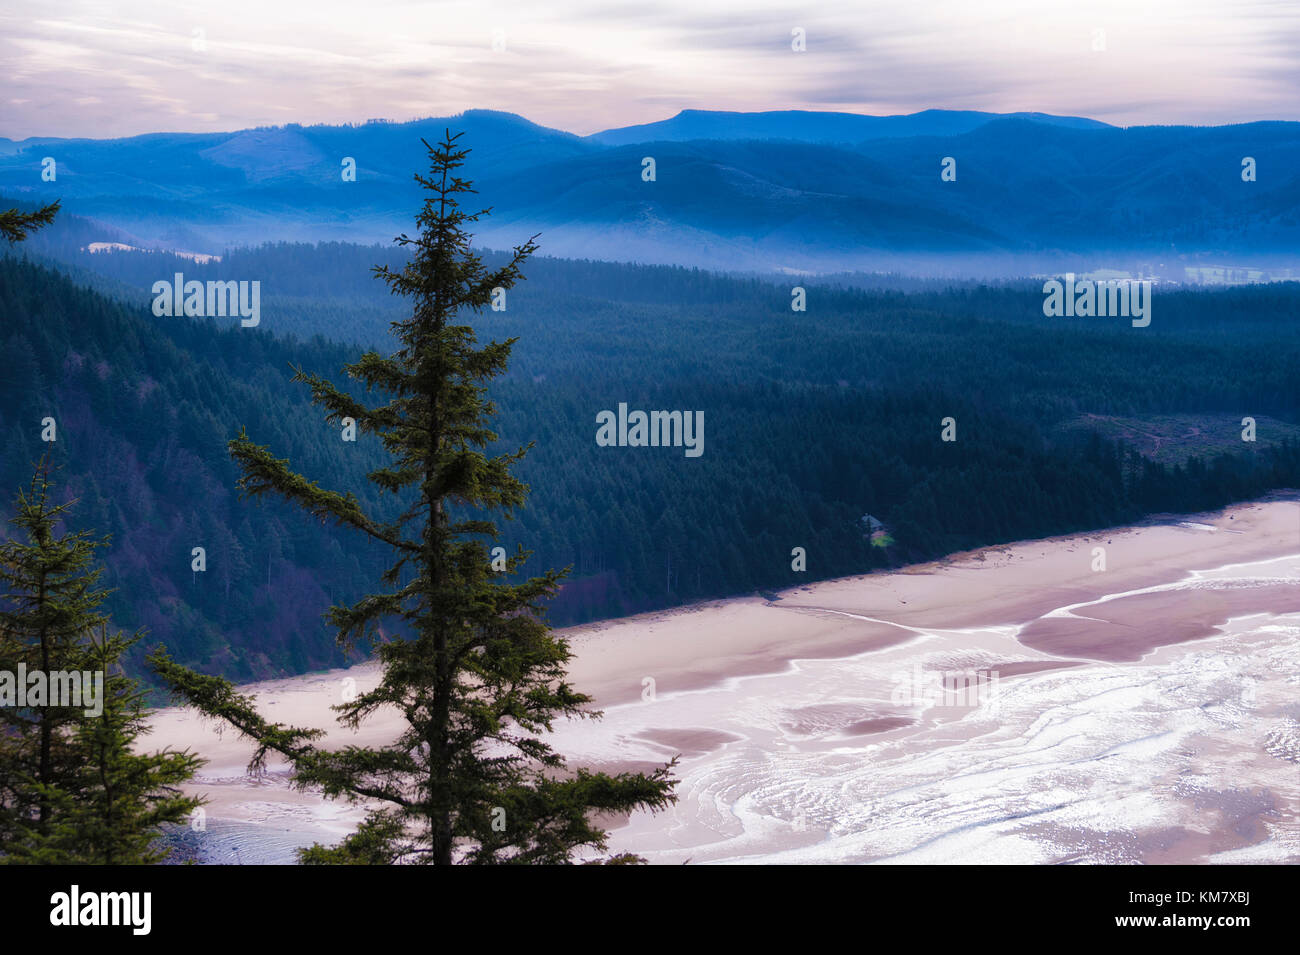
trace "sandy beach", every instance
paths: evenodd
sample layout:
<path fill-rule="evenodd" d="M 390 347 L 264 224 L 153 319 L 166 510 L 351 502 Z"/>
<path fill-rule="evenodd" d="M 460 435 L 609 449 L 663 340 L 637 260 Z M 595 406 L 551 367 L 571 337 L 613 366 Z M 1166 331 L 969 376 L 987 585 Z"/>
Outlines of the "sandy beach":
<path fill-rule="evenodd" d="M 679 804 L 658 816 L 636 814 L 614 833 L 614 849 L 638 851 L 654 862 L 765 861 L 831 862 L 1298 861 L 1300 707 L 1296 700 L 1300 598 L 1300 501 L 1278 495 L 1215 513 L 1173 517 L 1130 528 L 988 548 L 897 571 L 810 584 L 767 598 L 744 597 L 569 629 L 572 681 L 606 711 L 604 720 L 558 726 L 555 744 L 576 762 L 603 767 L 646 766 L 681 754 Z M 358 809 L 289 789 L 283 766 L 256 780 L 244 772 L 251 747 L 186 710 L 158 710 L 144 745 L 190 747 L 209 761 L 190 790 L 206 795 L 210 839 L 240 846 L 230 861 L 285 861 L 293 845 L 336 840 L 361 818 Z M 249 685 L 269 719 L 331 728 L 328 743 L 380 741 L 393 736 L 394 724 L 380 716 L 356 734 L 336 728 L 329 710 L 353 684 L 362 689 L 377 679 L 373 665 Z"/>

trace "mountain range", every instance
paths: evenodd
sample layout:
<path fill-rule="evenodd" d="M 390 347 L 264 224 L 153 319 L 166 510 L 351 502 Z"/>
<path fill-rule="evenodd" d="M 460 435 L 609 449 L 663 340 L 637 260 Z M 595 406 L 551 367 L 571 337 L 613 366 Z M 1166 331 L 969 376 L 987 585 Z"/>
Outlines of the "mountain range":
<path fill-rule="evenodd" d="M 588 136 L 589 140 L 608 146 L 627 145 L 648 142 L 677 142 L 693 140 L 784 140 L 830 144 L 851 144 L 871 139 L 958 135 L 998 119 L 1019 119 L 1070 128 L 1097 129 L 1114 127 L 1092 119 L 1025 112 L 1004 114 L 986 112 L 930 109 L 911 114 L 878 117 L 869 115 L 799 110 L 748 112 L 736 112 L 687 109 L 668 120 L 607 130 Z"/>
<path fill-rule="evenodd" d="M 92 220 L 129 245 L 207 253 L 272 240 L 385 242 L 408 227 L 420 200 L 413 174 L 425 167 L 421 138 L 432 141 L 449 128 L 465 133 L 461 143 L 472 149 L 465 171 L 495 214 L 478 237 L 488 247 L 507 248 L 538 231 L 546 253 L 567 257 L 692 265 L 717 269 L 915 271 L 943 274 L 1019 274 L 1110 266 L 1181 275 L 1183 264 L 1238 261 L 1273 268 L 1296 266 L 1300 232 L 1300 123 L 1268 122 L 1216 127 L 1115 127 L 1079 117 L 935 110 L 890 117 L 796 111 L 751 113 L 687 110 L 666 121 L 580 136 L 541 126 L 513 114 L 473 109 L 457 116 L 404 123 L 259 128 L 227 133 L 162 133 L 112 140 L 58 139 L 0 140 L 0 195 L 29 202 L 62 198 L 66 210 Z M 41 179 L 46 156 L 55 161 L 55 181 Z M 355 161 L 356 181 L 344 180 L 347 160 Z M 1242 175 L 1253 159 L 1254 180 Z"/>

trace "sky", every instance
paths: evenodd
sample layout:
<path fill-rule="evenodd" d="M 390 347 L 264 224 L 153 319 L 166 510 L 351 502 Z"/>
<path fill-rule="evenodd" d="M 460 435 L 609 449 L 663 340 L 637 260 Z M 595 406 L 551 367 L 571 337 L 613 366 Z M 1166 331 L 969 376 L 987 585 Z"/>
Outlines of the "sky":
<path fill-rule="evenodd" d="M 172 0 L 6 0 L 0 20 L 0 137 L 61 136 L 104 138 L 160 131 L 215 131 L 289 123 L 335 123 L 450 115 L 472 108 L 500 109 L 579 134 L 668 118 L 682 109 L 802 109 L 894 114 L 934 108 L 1028 111 L 1087 116 L 1117 124 L 1212 124 L 1300 118 L 1300 0 L 831 0 L 804 5 L 756 0 L 685 0 L 421 3 L 398 0 L 224 0 L 202 4 Z M 805 50 L 794 51 L 794 32 L 802 30 Z"/>

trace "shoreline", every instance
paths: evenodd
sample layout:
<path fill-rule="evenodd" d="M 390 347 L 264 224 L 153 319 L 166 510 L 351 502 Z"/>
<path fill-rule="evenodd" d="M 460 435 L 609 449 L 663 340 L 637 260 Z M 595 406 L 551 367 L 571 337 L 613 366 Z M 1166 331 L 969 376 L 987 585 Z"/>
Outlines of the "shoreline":
<path fill-rule="evenodd" d="M 748 678 L 779 680 L 802 668 L 930 658 L 938 646 L 949 661 L 1004 667 L 1008 684 L 1065 674 L 1087 665 L 1141 665 L 1169 648 L 1220 635 L 1226 622 L 1255 613 L 1300 613 L 1300 588 L 1282 581 L 1235 589 L 1214 585 L 1227 568 L 1300 556 L 1300 495 L 1287 493 L 1205 514 L 1154 517 L 1138 525 L 979 549 L 920 565 L 789 588 L 772 601 L 756 596 L 724 599 L 562 629 L 573 651 L 568 680 L 617 722 L 652 720 L 634 733 L 601 730 L 606 720 L 575 734 L 572 726 L 557 726 L 556 745 L 582 765 L 616 770 L 678 752 L 688 761 L 708 761 L 742 738 L 707 720 L 676 729 L 660 717 L 726 692 Z M 191 711 L 171 707 L 153 711 L 140 748 L 190 748 L 209 761 L 186 791 L 208 795 L 207 817 L 218 826 L 259 825 L 283 845 L 308 837 L 333 842 L 356 826 L 360 809 L 290 789 L 283 764 L 271 763 L 271 774 L 255 780 L 244 772 L 252 748 L 228 730 L 222 735 Z M 260 711 L 270 720 L 326 729 L 325 745 L 382 743 L 396 734 L 398 717 L 381 712 L 356 733 L 338 728 L 328 707 L 341 701 L 346 679 L 363 689 L 378 681 L 378 664 L 369 662 L 346 668 L 240 686 L 241 692 L 257 694 Z M 915 717 L 892 707 L 877 705 L 837 710 L 859 744 L 885 745 L 926 728 Z M 608 820 L 622 838 L 645 837 L 645 820 Z M 1095 547 L 1105 548 L 1105 570 L 1095 570 Z M 812 711 L 812 725 L 833 717 Z"/>
<path fill-rule="evenodd" d="M 1137 525 L 986 547 L 895 570 L 819 581 L 778 591 L 779 602 L 756 596 L 735 597 L 574 627 L 564 631 L 576 655 L 569 672 L 575 685 L 595 695 L 597 705 L 612 705 L 640 698 L 641 686 L 611 674 L 609 632 L 631 631 L 642 637 L 684 627 L 685 621 L 699 615 L 719 617 L 713 624 L 757 625 L 757 610 L 794 611 L 818 618 L 831 611 L 861 619 L 856 627 L 846 621 L 801 629 L 796 650 L 764 635 L 765 622 L 754 641 L 732 634 L 713 642 L 714 649 L 697 658 L 671 633 L 662 642 L 664 654 L 620 646 L 622 668 L 663 666 L 664 657 L 689 659 L 687 665 L 669 669 L 670 681 L 684 689 L 700 689 L 729 677 L 770 672 L 777 661 L 834 658 L 891 646 L 909 639 L 903 632 L 1022 625 L 1058 607 L 1171 582 L 1171 575 L 1300 554 L 1300 494 L 1287 492 L 1216 511 L 1185 515 L 1157 515 Z M 1107 571 L 1092 572 L 1092 546 L 1106 547 Z M 989 580 L 990 573 L 1014 568 L 1016 580 Z M 1214 531 L 1200 531 L 1188 524 L 1200 524 Z"/>

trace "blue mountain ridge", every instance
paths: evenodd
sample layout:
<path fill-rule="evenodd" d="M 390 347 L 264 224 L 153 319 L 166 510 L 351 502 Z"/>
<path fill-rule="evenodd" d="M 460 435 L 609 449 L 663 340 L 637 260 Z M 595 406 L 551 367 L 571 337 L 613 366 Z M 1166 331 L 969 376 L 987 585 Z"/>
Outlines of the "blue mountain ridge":
<path fill-rule="evenodd" d="M 968 261 L 976 272 L 1065 268 L 1081 257 L 1242 258 L 1292 263 L 1300 242 L 1300 123 L 1268 122 L 1216 127 L 1156 126 L 1121 128 L 1081 118 L 930 110 L 898 118 L 810 112 L 734 113 L 686 110 L 669 120 L 581 137 L 502 112 L 475 110 L 405 123 L 268 127 L 224 133 L 160 133 L 114 140 L 48 139 L 0 142 L 0 195 L 31 202 L 62 198 L 66 208 L 148 247 L 210 252 L 271 239 L 383 241 L 408 228 L 421 199 L 412 175 L 425 167 L 424 146 L 452 127 L 472 151 L 463 174 L 476 183 L 479 203 L 494 210 L 478 235 L 485 246 L 505 248 L 538 231 L 549 254 L 584 258 L 674 263 L 714 268 L 927 268 L 939 261 Z M 56 182 L 41 181 L 41 159 L 49 155 L 59 163 Z M 344 182 L 339 171 L 348 156 L 356 162 L 357 181 Z M 1256 159 L 1258 181 L 1242 181 L 1243 158 Z M 956 181 L 940 179 L 943 158 L 956 160 Z M 655 160 L 655 181 L 641 177 L 645 158 Z"/>

